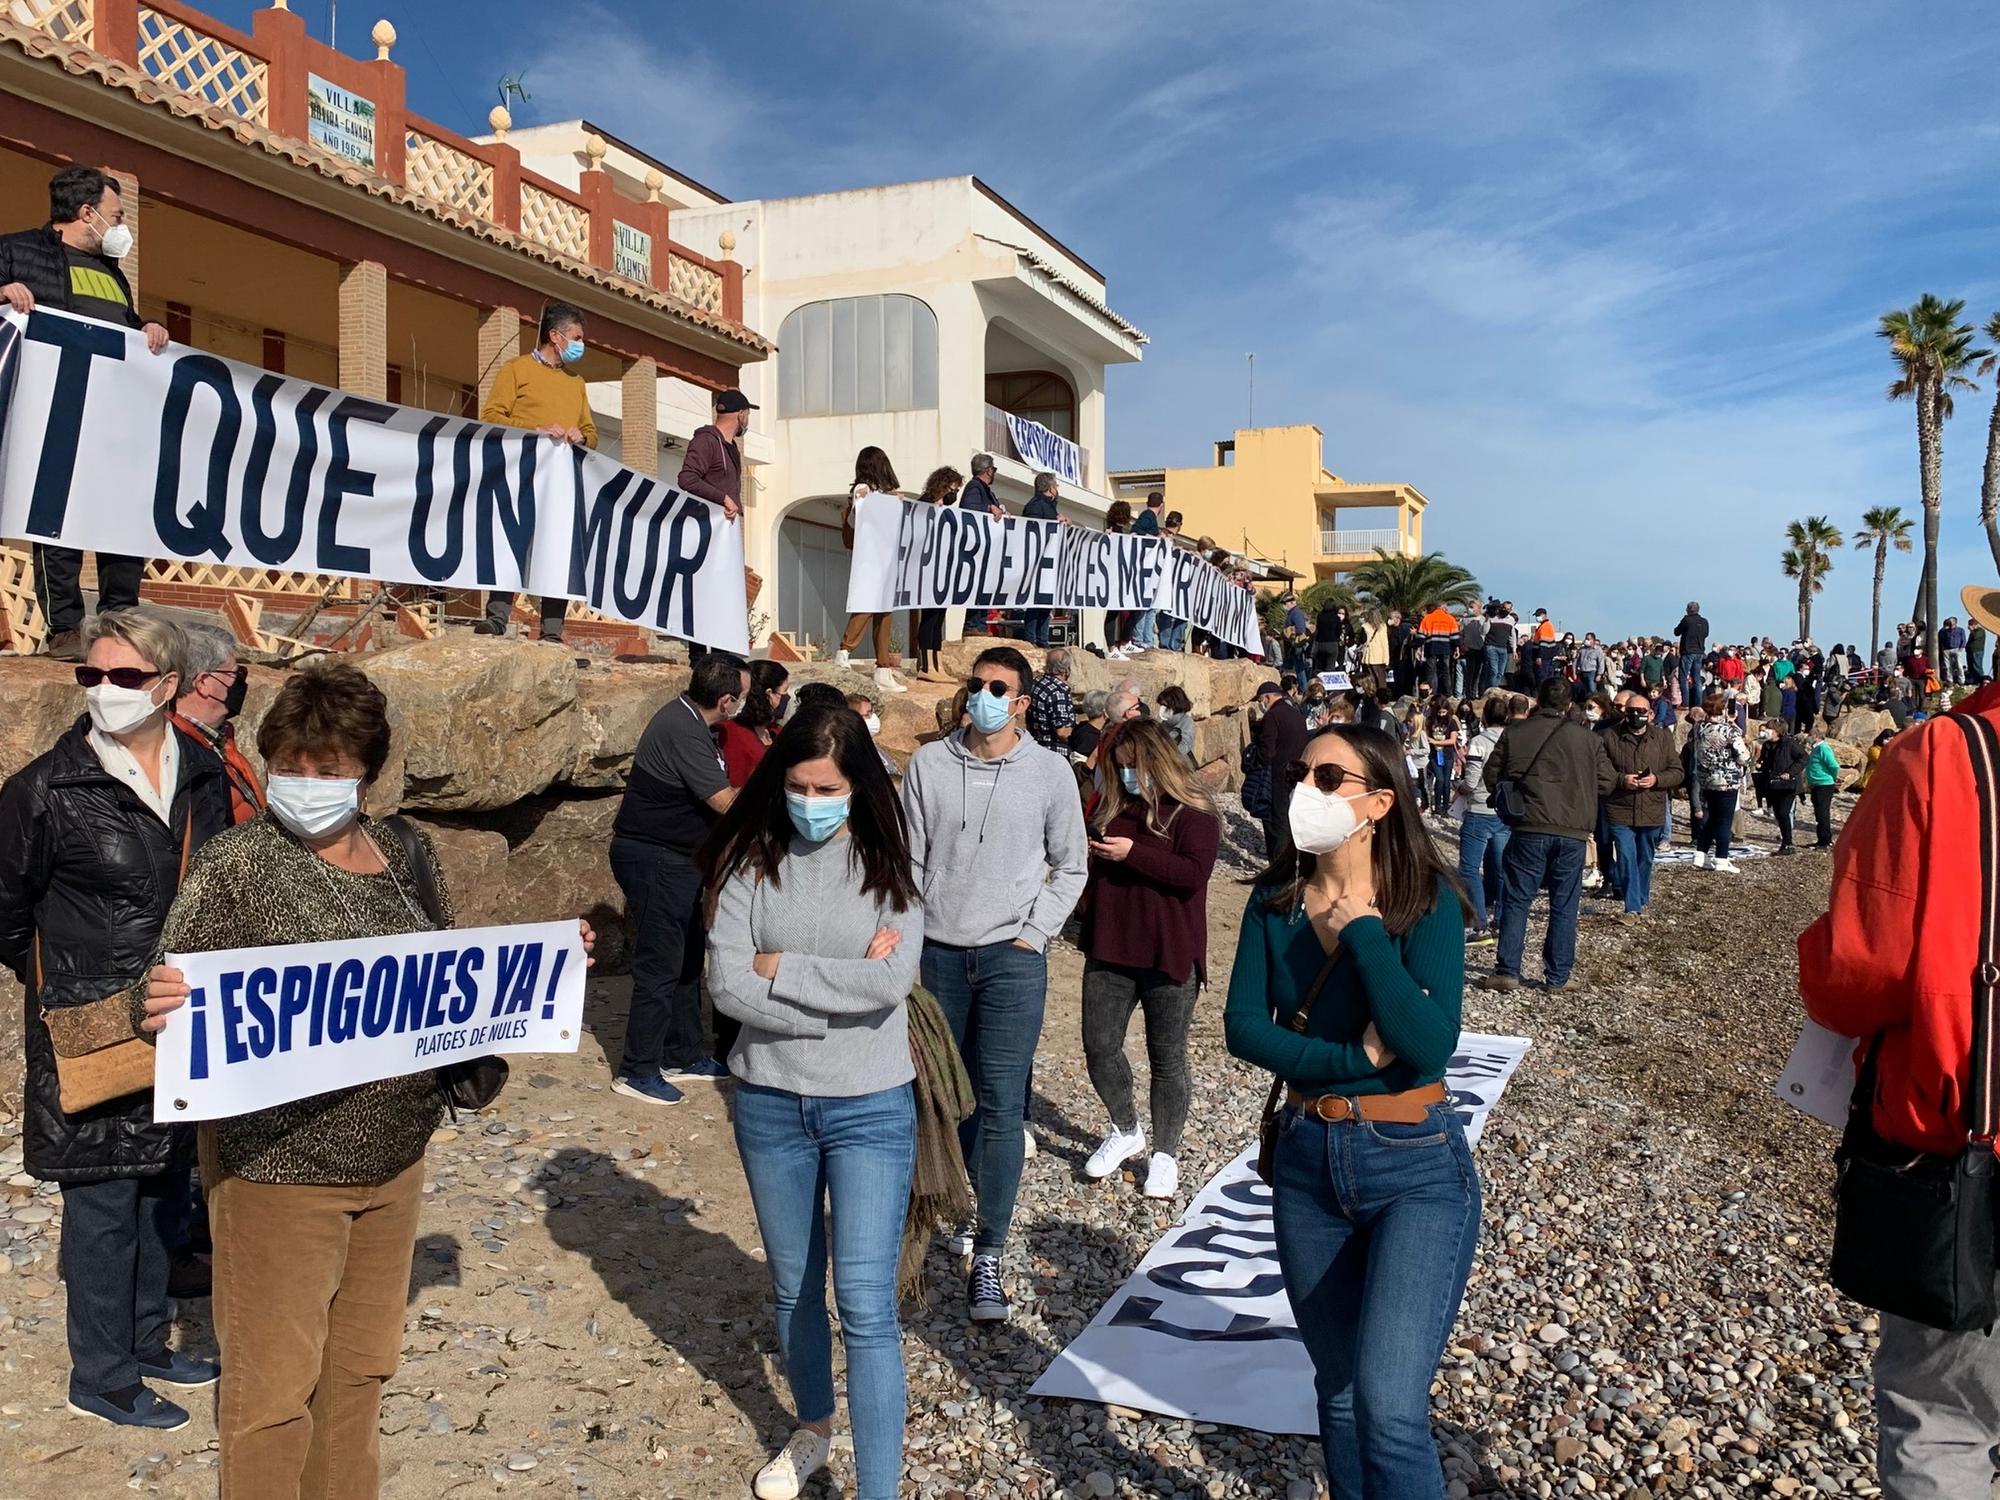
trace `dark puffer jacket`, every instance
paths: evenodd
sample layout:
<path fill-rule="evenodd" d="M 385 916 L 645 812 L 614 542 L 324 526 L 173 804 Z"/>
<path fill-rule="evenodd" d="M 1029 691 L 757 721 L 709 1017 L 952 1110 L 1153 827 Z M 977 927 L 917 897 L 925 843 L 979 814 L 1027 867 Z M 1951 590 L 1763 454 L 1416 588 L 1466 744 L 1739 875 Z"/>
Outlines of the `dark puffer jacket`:
<path fill-rule="evenodd" d="M 152 1125 L 152 1093 L 147 1091 L 70 1116 L 61 1110 L 53 1050 L 40 1009 L 98 1001 L 133 985 L 145 971 L 178 887 L 184 829 L 194 849 L 231 824 L 228 791 L 221 761 L 207 746 L 177 730 L 179 774 L 170 828 L 106 770 L 88 743 L 88 717 L 80 718 L 51 748 L 0 787 L 0 958 L 27 989 L 24 1024 L 27 1077 L 24 1153 L 26 1171 L 43 1180 L 72 1181 L 159 1174 L 188 1149 L 172 1127 Z M 35 991 L 33 945 L 39 931 L 43 986 Z"/>
<path fill-rule="evenodd" d="M 1516 832 L 1588 840 L 1594 834 L 1599 799 L 1614 789 L 1617 777 L 1597 734 L 1559 710 L 1539 709 L 1528 718 L 1507 725 L 1493 753 L 1488 757 L 1482 776 L 1489 795 L 1502 780 L 1519 780 L 1525 801 L 1526 817 L 1516 827 Z"/>
<path fill-rule="evenodd" d="M 53 224 L 44 226 L 0 236 L 0 285 L 18 282 L 28 287 L 39 305 L 73 311 L 67 250 Z M 142 327 L 142 320 L 133 309 L 137 302 L 119 263 L 99 254 L 93 258 L 101 270 L 113 278 L 126 293 L 127 321 L 132 328 Z"/>

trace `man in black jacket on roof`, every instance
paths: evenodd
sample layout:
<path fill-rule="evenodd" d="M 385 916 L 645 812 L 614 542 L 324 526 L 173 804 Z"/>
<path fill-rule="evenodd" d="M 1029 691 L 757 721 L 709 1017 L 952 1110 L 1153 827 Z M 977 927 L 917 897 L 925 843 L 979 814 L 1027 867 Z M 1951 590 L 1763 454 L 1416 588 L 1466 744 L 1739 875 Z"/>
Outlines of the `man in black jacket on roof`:
<path fill-rule="evenodd" d="M 126 224 L 117 179 L 96 168 L 72 166 L 59 170 L 49 182 L 50 219 L 41 227 L 0 236 L 0 303 L 25 316 L 38 306 L 72 313 L 144 331 L 149 349 L 157 355 L 169 340 L 165 326 L 139 317 L 129 282 L 118 262 L 133 249 L 134 233 Z M 47 625 L 46 652 L 57 659 L 81 660 L 84 608 L 80 582 L 82 551 L 37 543 L 33 547 L 38 601 Z M 136 606 L 143 559 L 99 553 L 99 611 Z"/>
<path fill-rule="evenodd" d="M 1685 705 L 1697 704 L 1702 700 L 1701 681 L 1702 668 L 1710 628 L 1709 623 L 1701 613 L 1698 602 L 1690 601 L 1682 618 L 1675 628 L 1674 635 L 1679 644 L 1679 670 L 1681 689 L 1681 702 Z"/>

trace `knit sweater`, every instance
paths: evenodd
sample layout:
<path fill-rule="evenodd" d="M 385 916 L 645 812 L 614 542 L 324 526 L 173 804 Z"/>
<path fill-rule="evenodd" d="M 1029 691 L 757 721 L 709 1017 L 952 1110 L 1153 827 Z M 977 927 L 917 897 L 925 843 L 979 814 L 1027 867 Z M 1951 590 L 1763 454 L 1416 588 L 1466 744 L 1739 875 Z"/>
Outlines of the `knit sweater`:
<path fill-rule="evenodd" d="M 510 427 L 539 429 L 555 424 L 581 431 L 585 447 L 596 447 L 596 429 L 587 394 L 587 383 L 579 376 L 543 363 L 531 353 L 514 358 L 500 367 L 480 413 L 481 421 Z"/>
<path fill-rule="evenodd" d="M 721 886 L 710 931 L 710 993 L 717 1009 L 744 1024 L 729 1058 L 732 1074 L 749 1084 L 814 1097 L 853 1097 L 908 1084 L 914 1076 L 908 1038 L 906 1003 L 919 969 L 924 925 L 921 902 L 898 914 L 877 893 L 862 894 L 862 876 L 848 837 L 837 836 L 816 844 L 796 835 L 773 880 L 740 868 Z M 885 960 L 864 957 L 875 932 L 886 925 L 901 934 L 897 948 Z M 765 980 L 752 967 L 757 953 L 780 954 L 775 978 Z"/>
<path fill-rule="evenodd" d="M 348 940 L 432 930 L 400 842 L 365 816 L 362 821 L 389 866 L 383 874 L 359 875 L 336 868 L 305 847 L 267 811 L 213 838 L 196 852 L 164 928 L 159 953 L 184 954 L 273 945 Z M 435 1072 L 428 1070 L 313 1096 L 214 1123 L 220 1165 L 227 1174 L 266 1184 L 346 1186 L 386 1183 L 420 1159 L 443 1114 L 444 1100 Z M 440 871 L 437 883 L 447 927 L 453 922 L 453 903 Z M 439 867 L 429 836 L 419 827 L 417 834 L 436 871 Z"/>
<path fill-rule="evenodd" d="M 1458 902 L 1446 881 L 1438 880 L 1436 903 L 1405 935 L 1392 936 L 1378 917 L 1358 918 L 1341 931 L 1334 968 L 1314 1001 L 1304 1034 L 1292 1032 L 1289 1024 L 1328 956 L 1310 920 L 1297 908 L 1270 909 L 1271 886 L 1256 887 L 1245 911 L 1225 1009 L 1225 1033 L 1230 1054 L 1281 1077 L 1303 1093 L 1377 1094 L 1403 1091 L 1440 1081 L 1459 1040 L 1464 981 L 1464 930 Z M 1371 1021 L 1394 1058 L 1380 1068 L 1369 1061 L 1361 1041 Z"/>

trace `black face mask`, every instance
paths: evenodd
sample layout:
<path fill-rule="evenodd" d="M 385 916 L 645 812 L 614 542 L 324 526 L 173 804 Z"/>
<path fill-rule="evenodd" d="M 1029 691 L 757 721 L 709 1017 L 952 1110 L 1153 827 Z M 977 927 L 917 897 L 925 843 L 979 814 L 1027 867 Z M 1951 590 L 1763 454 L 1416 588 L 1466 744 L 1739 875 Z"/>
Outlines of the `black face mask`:
<path fill-rule="evenodd" d="M 1641 708 L 1628 708 L 1625 713 L 1629 725 L 1636 728 L 1642 728 L 1650 722 L 1653 716 L 1649 709 Z"/>
<path fill-rule="evenodd" d="M 224 697 L 223 701 L 226 717 L 233 719 L 241 714 L 247 696 L 247 674 L 240 667 Z"/>

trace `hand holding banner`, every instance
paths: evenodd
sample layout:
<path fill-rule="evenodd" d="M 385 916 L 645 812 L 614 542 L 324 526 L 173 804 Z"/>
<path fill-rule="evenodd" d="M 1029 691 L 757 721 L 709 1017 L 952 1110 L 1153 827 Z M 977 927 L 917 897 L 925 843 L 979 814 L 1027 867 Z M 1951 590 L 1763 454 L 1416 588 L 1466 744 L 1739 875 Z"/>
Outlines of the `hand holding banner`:
<path fill-rule="evenodd" d="M 185 1007 L 170 1014 L 158 1035 L 153 1114 L 157 1124 L 227 1118 L 322 1093 L 495 1054 L 577 1051 L 588 962 L 575 920 L 488 928 L 414 933 L 364 939 L 167 956 L 166 963 L 181 970 L 191 993 Z"/>

